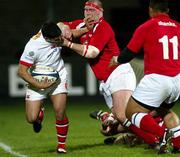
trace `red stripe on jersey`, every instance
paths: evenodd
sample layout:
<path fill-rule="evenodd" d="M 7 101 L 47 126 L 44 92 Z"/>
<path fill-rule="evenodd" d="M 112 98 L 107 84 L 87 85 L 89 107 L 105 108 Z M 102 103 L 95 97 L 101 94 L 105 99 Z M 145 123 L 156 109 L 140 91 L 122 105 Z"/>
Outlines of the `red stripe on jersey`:
<path fill-rule="evenodd" d="M 83 54 L 84 58 L 85 57 L 87 53 L 88 45 L 85 45 L 85 52 Z"/>
<path fill-rule="evenodd" d="M 22 61 L 18 61 L 20 62 L 18 63 L 26 66 L 31 67 L 33 64 Z"/>

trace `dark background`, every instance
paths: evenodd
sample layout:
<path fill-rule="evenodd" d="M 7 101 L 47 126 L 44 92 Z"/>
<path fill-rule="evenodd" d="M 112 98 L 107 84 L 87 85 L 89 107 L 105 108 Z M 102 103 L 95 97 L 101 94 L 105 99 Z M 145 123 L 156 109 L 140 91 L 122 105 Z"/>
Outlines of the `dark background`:
<path fill-rule="evenodd" d="M 0 79 L 0 95 L 1 99 L 10 98 L 8 90 L 9 90 L 8 75 L 8 66 L 12 64 L 18 64 L 19 58 L 23 51 L 25 45 L 29 39 L 32 35 L 38 32 L 43 22 L 49 20 L 53 20 L 54 22 L 63 21 L 69 21 L 81 18 L 83 18 L 83 14 L 84 0 L 14 0 L 0 0 L 0 35 L 0 64 L 1 68 Z M 136 27 L 147 19 L 149 18 L 148 13 L 148 0 L 102 0 L 105 9 L 104 15 L 107 21 L 111 24 L 115 31 L 118 43 L 121 48 L 125 47 L 133 32 Z M 170 16 L 180 22 L 180 0 L 171 0 L 170 9 Z M 71 61 L 76 63 L 76 69 L 78 69 L 83 65 L 77 64 L 81 62 L 82 58 L 68 51 L 64 57 L 65 62 L 71 62 Z M 77 83 L 79 79 L 83 82 L 79 77 L 78 73 L 74 72 L 77 75 L 73 78 Z"/>

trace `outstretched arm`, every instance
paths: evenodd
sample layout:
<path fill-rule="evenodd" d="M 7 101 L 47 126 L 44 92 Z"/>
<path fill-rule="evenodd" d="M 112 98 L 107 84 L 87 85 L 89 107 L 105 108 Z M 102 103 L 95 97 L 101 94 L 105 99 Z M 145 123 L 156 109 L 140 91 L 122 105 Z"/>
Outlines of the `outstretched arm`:
<path fill-rule="evenodd" d="M 73 50 L 73 51 L 86 58 L 96 58 L 100 52 L 99 49 L 94 46 L 90 45 L 85 45 L 81 44 L 73 43 L 70 41 L 66 39 L 64 39 L 63 47 L 64 46 L 65 46 Z"/>
<path fill-rule="evenodd" d="M 78 29 L 70 29 L 70 27 L 62 22 L 61 22 L 57 23 L 57 24 L 61 30 L 63 35 L 66 39 L 71 39 L 73 35 L 74 39 L 75 38 L 79 37 L 88 32 L 89 31 L 87 27 L 82 28 Z"/>
<path fill-rule="evenodd" d="M 135 53 L 126 47 L 127 48 L 125 48 L 122 50 L 120 55 L 118 56 L 116 56 L 112 57 L 112 58 L 109 65 L 110 67 L 113 66 L 120 64 L 126 63 L 131 61 L 136 55 L 136 53 Z"/>

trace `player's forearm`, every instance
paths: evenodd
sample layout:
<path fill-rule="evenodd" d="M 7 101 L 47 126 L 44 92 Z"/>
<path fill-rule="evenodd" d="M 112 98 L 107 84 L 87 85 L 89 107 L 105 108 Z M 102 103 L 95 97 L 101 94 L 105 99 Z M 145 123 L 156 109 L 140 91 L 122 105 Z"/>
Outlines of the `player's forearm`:
<path fill-rule="evenodd" d="M 66 25 L 62 22 L 58 22 L 57 24 L 58 26 L 61 30 L 62 31 L 65 29 L 70 29 L 68 25 Z"/>
<path fill-rule="evenodd" d="M 65 46 L 73 50 L 73 51 L 86 58 L 96 58 L 100 52 L 99 49 L 94 46 L 90 45 L 84 45 L 70 42 L 70 41 L 65 40 L 63 44 L 63 46 Z"/>
<path fill-rule="evenodd" d="M 69 40 L 65 45 L 65 46 L 69 48 L 78 54 L 82 56 L 84 55 L 84 51 L 86 47 L 86 45 L 79 44 L 70 42 Z"/>
<path fill-rule="evenodd" d="M 18 75 L 26 82 L 30 84 L 35 87 L 37 86 L 37 82 L 28 72 L 28 67 L 25 66 L 20 64 L 18 70 Z"/>
<path fill-rule="evenodd" d="M 74 36 L 76 38 L 81 36 L 89 31 L 86 27 L 84 28 L 76 29 L 72 29 L 73 38 Z"/>
<path fill-rule="evenodd" d="M 128 48 L 124 48 L 119 56 L 118 55 L 117 62 L 121 64 L 129 62 L 137 55 L 129 49 Z"/>

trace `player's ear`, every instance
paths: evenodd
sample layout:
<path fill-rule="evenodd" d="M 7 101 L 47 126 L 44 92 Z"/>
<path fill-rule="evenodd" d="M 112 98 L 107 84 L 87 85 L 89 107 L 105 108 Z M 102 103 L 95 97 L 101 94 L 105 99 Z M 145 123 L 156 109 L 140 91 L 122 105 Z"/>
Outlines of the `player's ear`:
<path fill-rule="evenodd" d="M 169 9 L 167 9 L 166 13 L 169 13 Z"/>
<path fill-rule="evenodd" d="M 153 10 L 150 6 L 149 9 L 149 14 L 151 18 L 153 15 Z"/>

